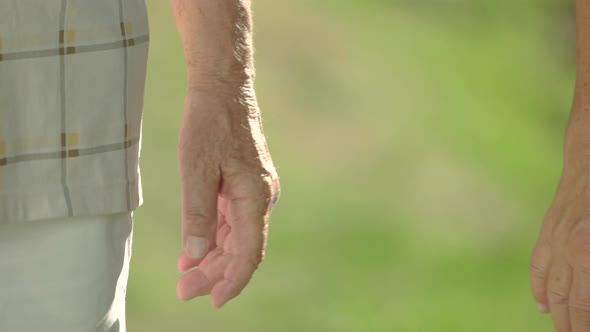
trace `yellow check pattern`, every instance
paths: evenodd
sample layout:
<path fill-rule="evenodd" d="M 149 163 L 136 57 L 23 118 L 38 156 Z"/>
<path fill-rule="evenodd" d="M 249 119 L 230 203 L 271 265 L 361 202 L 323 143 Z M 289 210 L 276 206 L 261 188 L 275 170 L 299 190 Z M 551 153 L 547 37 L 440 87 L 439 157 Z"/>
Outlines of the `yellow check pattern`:
<path fill-rule="evenodd" d="M 0 5 L 0 224 L 73 216 L 107 214 L 133 210 L 143 203 L 139 162 L 143 99 L 149 39 L 147 11 L 143 0 L 1 0 Z"/>

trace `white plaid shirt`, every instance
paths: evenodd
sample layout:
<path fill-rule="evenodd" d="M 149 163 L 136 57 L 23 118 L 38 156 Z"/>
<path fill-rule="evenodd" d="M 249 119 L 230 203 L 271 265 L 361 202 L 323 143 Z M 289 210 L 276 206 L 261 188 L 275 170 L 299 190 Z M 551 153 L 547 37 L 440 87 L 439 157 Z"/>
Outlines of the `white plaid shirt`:
<path fill-rule="evenodd" d="M 138 162 L 141 144 L 141 128 L 144 87 L 149 39 L 147 13 L 144 0 L 0 0 L 0 224 L 73 216 L 107 214 L 133 210 L 143 203 Z"/>

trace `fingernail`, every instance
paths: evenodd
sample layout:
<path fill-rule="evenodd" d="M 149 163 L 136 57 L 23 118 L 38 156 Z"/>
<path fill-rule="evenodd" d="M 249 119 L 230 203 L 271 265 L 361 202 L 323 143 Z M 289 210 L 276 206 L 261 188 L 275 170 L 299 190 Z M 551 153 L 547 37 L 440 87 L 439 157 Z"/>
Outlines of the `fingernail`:
<path fill-rule="evenodd" d="M 201 258 L 207 254 L 209 246 L 209 242 L 207 238 L 202 237 L 188 236 L 186 242 L 186 252 L 188 256 L 194 259 Z"/>
<path fill-rule="evenodd" d="M 547 305 L 539 303 L 537 303 L 537 310 L 543 313 L 547 313 L 549 311 Z"/>

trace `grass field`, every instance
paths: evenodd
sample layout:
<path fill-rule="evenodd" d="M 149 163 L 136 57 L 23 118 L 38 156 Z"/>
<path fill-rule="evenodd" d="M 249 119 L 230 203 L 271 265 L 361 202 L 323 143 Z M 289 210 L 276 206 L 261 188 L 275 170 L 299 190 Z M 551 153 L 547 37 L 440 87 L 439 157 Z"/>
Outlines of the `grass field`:
<path fill-rule="evenodd" d="M 254 0 L 257 88 L 269 144 L 282 182 L 282 198 L 271 219 L 267 258 L 244 293 L 219 311 L 211 309 L 208 297 L 182 303 L 175 298 L 176 259 L 180 251 L 179 187 L 176 166 L 176 141 L 184 90 L 184 71 L 181 48 L 166 1 L 147 0 L 150 8 L 151 46 L 145 104 L 143 149 L 141 159 L 145 203 L 135 214 L 135 235 L 128 294 L 128 331 L 279 332 L 303 331 L 320 332 L 394 331 L 417 332 L 491 332 L 552 331 L 550 317 L 538 314 L 529 292 L 527 263 L 542 217 L 551 200 L 561 170 L 561 144 L 573 89 L 573 19 L 571 9 L 552 6 L 555 1 L 535 2 L 427 1 L 419 6 L 412 1 Z"/>

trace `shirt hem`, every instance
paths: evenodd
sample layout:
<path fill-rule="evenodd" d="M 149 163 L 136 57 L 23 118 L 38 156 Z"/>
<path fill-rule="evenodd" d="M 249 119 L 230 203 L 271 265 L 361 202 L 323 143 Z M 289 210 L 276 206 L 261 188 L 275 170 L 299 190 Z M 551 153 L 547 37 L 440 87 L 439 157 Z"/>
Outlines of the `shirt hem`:
<path fill-rule="evenodd" d="M 69 214 L 63 186 L 59 185 L 39 190 L 8 192 L 0 193 L 0 225 L 14 224 L 45 219 L 49 219 L 86 216 L 92 216 L 133 211 L 143 204 L 141 175 L 137 173 L 136 177 L 129 180 L 114 181 L 100 185 L 85 183 L 76 185 L 68 184 L 72 207 L 72 214 Z"/>

